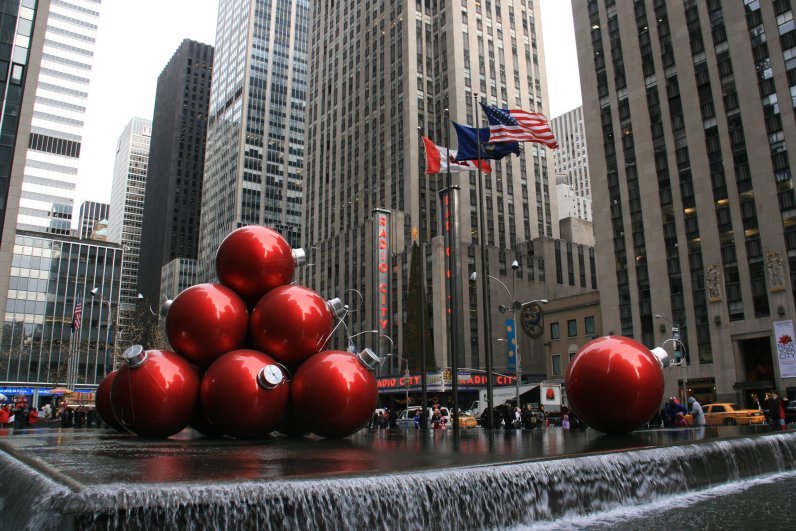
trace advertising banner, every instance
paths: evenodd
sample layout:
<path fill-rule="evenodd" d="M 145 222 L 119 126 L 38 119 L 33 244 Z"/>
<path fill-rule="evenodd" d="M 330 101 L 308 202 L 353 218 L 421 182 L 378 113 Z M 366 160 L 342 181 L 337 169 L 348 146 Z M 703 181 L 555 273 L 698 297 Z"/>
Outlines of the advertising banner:
<path fill-rule="evenodd" d="M 792 320 L 774 322 L 774 329 L 776 341 L 777 357 L 779 362 L 780 378 L 796 377 L 796 343 L 794 339 L 794 330 Z"/>
<path fill-rule="evenodd" d="M 516 364 L 516 357 L 517 341 L 515 329 L 515 321 L 512 319 L 506 319 L 506 337 L 508 349 L 508 368 L 508 372 L 516 372 L 517 365 Z"/>

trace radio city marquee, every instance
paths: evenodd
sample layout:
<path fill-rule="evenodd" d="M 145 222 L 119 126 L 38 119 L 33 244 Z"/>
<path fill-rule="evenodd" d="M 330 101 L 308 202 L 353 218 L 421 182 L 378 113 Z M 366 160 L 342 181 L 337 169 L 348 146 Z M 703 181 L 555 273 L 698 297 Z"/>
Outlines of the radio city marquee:
<path fill-rule="evenodd" d="M 405 392 L 407 388 L 411 391 L 420 391 L 422 382 L 420 375 L 383 377 L 376 380 L 379 391 L 383 393 L 400 392 Z M 464 372 L 459 372 L 459 391 L 468 391 L 480 389 L 487 386 L 487 374 L 472 374 Z M 450 387 L 452 378 L 450 371 L 428 373 L 427 380 L 428 390 L 433 392 L 438 391 L 444 391 Z M 515 377 L 506 375 L 493 374 L 493 386 L 504 386 L 515 385 Z"/>

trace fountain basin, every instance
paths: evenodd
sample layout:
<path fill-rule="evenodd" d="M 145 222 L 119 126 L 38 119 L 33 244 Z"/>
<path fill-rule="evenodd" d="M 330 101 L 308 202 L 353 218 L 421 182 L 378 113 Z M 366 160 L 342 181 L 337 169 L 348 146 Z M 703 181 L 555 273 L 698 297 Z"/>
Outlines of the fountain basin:
<path fill-rule="evenodd" d="M 737 427 L 708 430 L 645 430 L 621 437 L 607 437 L 592 431 L 566 432 L 560 429 L 498 432 L 465 431 L 457 442 L 450 431 L 424 434 L 409 430 L 364 431 L 343 441 L 281 439 L 255 442 L 202 439 L 187 431 L 168 441 L 149 441 L 101 430 L 52 430 L 18 434 L 0 439 L 0 488 L 3 516 L 0 528 L 73 529 L 151 528 L 176 529 L 223 528 L 302 529 L 350 528 L 355 529 L 480 529 L 520 525 L 641 502 L 746 478 L 793 469 L 796 458 L 796 432 L 776 432 Z"/>

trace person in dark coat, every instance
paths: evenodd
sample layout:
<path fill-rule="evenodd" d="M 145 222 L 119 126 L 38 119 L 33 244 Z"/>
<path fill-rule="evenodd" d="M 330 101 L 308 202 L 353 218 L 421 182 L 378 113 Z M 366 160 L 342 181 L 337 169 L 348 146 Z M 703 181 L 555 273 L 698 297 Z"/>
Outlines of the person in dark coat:
<path fill-rule="evenodd" d="M 784 430 L 787 428 L 786 423 L 786 414 L 785 410 L 787 406 L 787 401 L 781 398 L 776 391 L 772 391 L 769 396 L 767 403 L 772 429 L 779 430 Z"/>
<path fill-rule="evenodd" d="M 68 406 L 64 406 L 60 413 L 61 423 L 61 428 L 69 428 L 74 426 L 74 410 Z"/>

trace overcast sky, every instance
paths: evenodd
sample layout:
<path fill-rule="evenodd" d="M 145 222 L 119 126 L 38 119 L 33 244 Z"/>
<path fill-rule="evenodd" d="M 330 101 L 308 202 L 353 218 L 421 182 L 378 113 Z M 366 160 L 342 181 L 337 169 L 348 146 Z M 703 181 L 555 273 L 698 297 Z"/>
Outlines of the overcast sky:
<path fill-rule="evenodd" d="M 95 56 L 94 71 L 88 106 L 81 157 L 80 177 L 75 205 L 75 218 L 83 200 L 110 202 L 113 167 L 117 140 L 126 124 L 134 117 L 152 119 L 157 78 L 183 39 L 189 38 L 214 46 L 218 0 L 107 0 L 103 2 Z M 543 31 L 547 67 L 550 112 L 552 118 L 581 104 L 580 89 L 569 0 L 541 0 Z"/>

